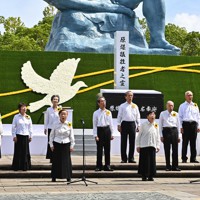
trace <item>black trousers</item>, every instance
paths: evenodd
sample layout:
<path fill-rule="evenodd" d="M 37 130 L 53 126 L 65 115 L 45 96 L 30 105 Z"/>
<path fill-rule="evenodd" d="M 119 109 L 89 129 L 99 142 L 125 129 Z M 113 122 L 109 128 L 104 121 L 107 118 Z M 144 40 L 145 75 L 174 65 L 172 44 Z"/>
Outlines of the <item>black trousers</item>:
<path fill-rule="evenodd" d="M 29 136 L 18 135 L 17 133 L 16 138 L 17 136 L 17 141 L 14 145 L 14 153 L 12 165 L 12 169 L 15 170 L 23 170 L 25 171 L 30 169 L 31 167 L 31 159 L 29 147 Z"/>
<path fill-rule="evenodd" d="M 150 177 L 150 178 L 154 176 L 155 176 L 156 172 L 156 149 L 153 147 L 143 147 L 145 148 L 140 148 L 139 160 L 138 173 L 142 175 L 142 177 Z"/>
<path fill-rule="evenodd" d="M 129 122 L 123 121 L 121 125 L 121 160 L 127 162 L 127 158 L 130 162 L 130 160 L 134 159 L 135 143 L 135 139 L 136 127 L 135 122 Z M 129 136 L 129 149 L 128 158 L 127 155 L 127 140 Z"/>
<path fill-rule="evenodd" d="M 187 156 L 187 148 L 189 141 L 190 143 L 190 148 L 191 154 L 190 161 L 195 161 L 196 159 L 197 152 L 196 151 L 196 147 L 197 131 L 197 123 L 195 122 L 183 122 L 182 127 L 183 125 L 183 132 L 182 136 L 183 140 L 182 145 L 182 160 L 186 161 L 188 159 Z"/>
<path fill-rule="evenodd" d="M 105 166 L 110 166 L 110 156 L 111 140 L 111 133 L 109 125 L 108 127 L 97 127 L 97 135 L 99 139 L 99 141 L 96 141 L 97 147 L 97 162 L 96 164 L 98 168 L 102 168 L 103 164 L 102 163 L 103 150 L 104 150 L 105 162 Z"/>
<path fill-rule="evenodd" d="M 51 130 L 52 129 L 48 129 L 48 141 L 47 146 L 46 159 L 50 159 L 51 162 L 52 159 L 52 153 L 49 143 L 49 138 Z"/>
<path fill-rule="evenodd" d="M 178 166 L 178 133 L 179 135 L 177 127 L 164 127 L 162 133 L 163 133 L 164 143 L 164 147 L 166 163 L 166 167 L 170 169 L 171 167 L 173 168 L 177 168 Z M 170 150 L 172 146 L 172 167 L 170 164 Z"/>

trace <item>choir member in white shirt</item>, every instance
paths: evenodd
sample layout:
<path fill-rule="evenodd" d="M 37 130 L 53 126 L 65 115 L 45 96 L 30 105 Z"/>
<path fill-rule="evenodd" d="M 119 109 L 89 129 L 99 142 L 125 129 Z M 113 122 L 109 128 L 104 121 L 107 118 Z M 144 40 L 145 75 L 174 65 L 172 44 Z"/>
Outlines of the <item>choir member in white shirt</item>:
<path fill-rule="evenodd" d="M 106 101 L 104 97 L 99 97 L 97 101 L 99 108 L 99 109 L 94 112 L 93 115 L 93 134 L 95 138 L 97 146 L 97 158 L 96 167 L 95 171 L 101 171 L 103 166 L 102 161 L 103 150 L 104 148 L 105 163 L 104 167 L 104 171 L 113 171 L 110 166 L 110 156 L 111 140 L 113 140 L 114 139 L 113 134 L 113 128 L 112 113 L 108 110 L 106 108 Z"/>
<path fill-rule="evenodd" d="M 199 132 L 200 130 L 200 117 L 198 105 L 192 101 L 193 99 L 193 93 L 190 91 L 186 91 L 185 94 L 185 102 L 181 104 L 178 111 L 180 120 L 180 124 L 183 142 L 182 143 L 182 162 L 185 163 L 186 163 L 188 158 L 187 155 L 187 149 L 189 141 L 190 143 L 190 153 L 191 151 L 190 162 L 193 163 L 199 163 L 196 159 L 197 152 L 196 150 L 196 146 L 197 132 Z"/>
<path fill-rule="evenodd" d="M 1 157 L 1 139 L 3 132 L 3 128 L 2 124 L 1 113 L 0 115 L 0 159 Z"/>
<path fill-rule="evenodd" d="M 14 144 L 14 153 L 12 165 L 12 169 L 16 171 L 18 170 L 22 170 L 25 171 L 30 169 L 31 167 L 31 159 L 29 147 L 29 142 L 33 141 L 32 140 L 32 121 L 30 116 L 26 114 L 27 109 L 26 104 L 22 103 L 18 104 L 19 114 L 16 114 L 13 119 L 12 126 L 12 133 Z"/>
<path fill-rule="evenodd" d="M 160 133 L 161 137 L 161 141 L 163 142 L 164 146 L 165 155 L 166 165 L 166 171 L 181 171 L 178 167 L 178 144 L 180 141 L 179 135 L 180 129 L 180 127 L 179 116 L 177 112 L 173 111 L 174 107 L 174 103 L 172 101 L 168 101 L 166 105 L 167 110 L 164 111 L 160 113 L 159 122 Z M 170 165 L 170 151 L 172 145 L 172 165 Z"/>
<path fill-rule="evenodd" d="M 135 140 L 136 130 L 137 132 L 139 131 L 140 121 L 140 115 L 139 110 L 137 105 L 132 102 L 133 98 L 133 94 L 131 91 L 127 91 L 125 94 L 125 96 L 126 102 L 120 105 L 118 112 L 117 121 L 118 126 L 118 130 L 121 134 L 121 163 L 126 163 L 127 161 L 130 163 L 136 163 L 136 161 L 134 159 L 135 144 Z M 127 139 L 129 136 L 129 152 L 127 157 Z"/>
<path fill-rule="evenodd" d="M 137 152 L 139 153 L 139 160 L 138 173 L 142 175 L 142 181 L 153 181 L 154 179 L 153 178 L 156 173 L 156 152 L 158 152 L 160 148 L 160 141 L 159 128 L 157 123 L 155 123 L 155 116 L 156 116 L 154 111 L 150 111 L 148 112 L 147 113 L 147 118 L 148 120 L 143 123 L 140 128 L 136 141 Z"/>
<path fill-rule="evenodd" d="M 48 141 L 47 146 L 46 159 L 50 159 L 50 163 L 51 162 L 52 154 L 52 152 L 49 145 L 49 137 L 53 124 L 57 121 L 59 121 L 59 117 L 58 113 L 60 109 L 60 107 L 58 105 L 60 99 L 59 95 L 53 95 L 51 98 L 52 106 L 48 108 L 47 109 L 45 113 L 44 124 L 44 131 L 45 135 L 48 134 Z"/>
<path fill-rule="evenodd" d="M 66 121 L 68 115 L 68 111 L 64 109 L 63 109 L 59 111 L 59 121 L 54 123 L 51 130 L 49 143 L 52 151 L 52 167 L 51 172 L 52 182 L 55 182 L 57 177 L 58 178 L 63 179 L 67 179 L 67 183 L 71 181 L 72 172 L 71 153 L 73 150 L 75 143 L 74 135 L 72 126 L 71 122 Z"/>

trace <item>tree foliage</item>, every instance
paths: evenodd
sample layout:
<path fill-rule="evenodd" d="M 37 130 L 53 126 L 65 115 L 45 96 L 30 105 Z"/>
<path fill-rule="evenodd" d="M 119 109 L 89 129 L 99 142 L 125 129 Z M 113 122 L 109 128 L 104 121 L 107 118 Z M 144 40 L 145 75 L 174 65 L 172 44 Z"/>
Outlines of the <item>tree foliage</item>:
<path fill-rule="evenodd" d="M 188 33 L 187 32 L 185 28 L 181 28 L 173 24 L 170 24 L 170 23 L 166 25 L 165 30 L 165 36 L 167 41 L 172 44 L 176 46 L 181 48 L 182 49 L 184 45 L 185 39 Z"/>
<path fill-rule="evenodd" d="M 175 25 L 170 23 L 165 26 L 165 36 L 167 41 L 176 46 L 181 48 L 182 52 L 182 55 L 189 56 L 200 56 L 200 33 L 198 32 L 190 32 L 188 33 L 186 29 Z M 146 21 L 146 19 L 142 18 L 144 19 L 139 20 L 146 37 L 147 42 L 149 43 L 150 39 L 150 34 Z"/>
<path fill-rule="evenodd" d="M 4 25 L 5 32 L 3 33 L 0 32 L 0 50 L 6 50 L 29 51 L 43 51 L 48 40 L 51 29 L 52 22 L 54 17 L 56 13 L 56 9 L 52 6 L 49 6 L 44 9 L 43 14 L 43 19 L 36 25 L 31 28 L 25 27 L 24 23 L 21 21 L 20 17 L 10 17 L 6 19 L 2 16 L 0 16 L 0 24 Z M 170 23 L 165 26 L 165 32 L 166 40 L 170 42 L 170 43 L 179 47 L 182 49 L 182 55 L 195 56 L 200 56 L 200 32 L 189 32 L 185 29 Z M 150 40 L 150 33 L 145 18 L 139 20 L 142 28 L 145 34 L 148 44 Z"/>
<path fill-rule="evenodd" d="M 51 25 L 55 14 L 55 8 L 51 6 L 49 6 L 44 9 L 43 14 L 44 16 L 42 20 L 38 22 L 39 23 L 31 28 L 29 28 L 25 27 L 24 23 L 21 21 L 20 17 L 14 18 L 16 17 L 10 17 L 6 19 L 2 16 L 0 16 L 0 24 L 3 24 L 5 31 L 4 33 L 0 33 L 0 50 L 6 50 L 27 51 L 43 51 L 48 40 L 49 34 L 51 29 Z"/>
<path fill-rule="evenodd" d="M 182 51 L 184 55 L 193 56 L 200 56 L 200 33 L 198 32 L 191 32 L 189 33 L 188 33 L 186 37 L 184 42 L 185 42 L 183 47 L 182 50 Z"/>

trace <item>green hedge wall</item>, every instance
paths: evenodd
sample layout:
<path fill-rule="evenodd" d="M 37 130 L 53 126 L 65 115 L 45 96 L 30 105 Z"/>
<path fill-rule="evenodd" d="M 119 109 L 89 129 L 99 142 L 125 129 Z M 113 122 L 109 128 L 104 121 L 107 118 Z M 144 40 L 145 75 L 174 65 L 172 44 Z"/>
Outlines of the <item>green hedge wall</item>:
<path fill-rule="evenodd" d="M 48 79 L 53 71 L 59 63 L 68 58 L 81 58 L 77 70 L 76 75 L 84 74 L 107 69 L 113 69 L 114 62 L 112 54 L 99 54 L 56 52 L 14 52 L 4 51 L 0 53 L 0 93 L 15 91 L 25 89 L 27 89 L 21 78 L 21 68 L 24 63 L 30 60 L 35 71 L 40 75 Z M 194 101 L 200 104 L 200 74 L 183 72 L 168 71 L 164 71 L 130 79 L 130 89 L 147 89 L 160 91 L 164 94 L 165 102 L 169 99 L 175 101 L 175 109 L 177 110 L 180 103 L 184 102 L 184 93 L 186 90 L 190 90 L 194 92 Z M 71 100 L 63 104 L 63 106 L 68 106 L 74 108 L 74 127 L 77 128 L 81 127 L 80 120 L 81 118 L 85 118 L 86 128 L 92 128 L 92 116 L 93 112 L 96 108 L 96 96 L 100 89 L 98 88 L 84 93 L 78 94 Z M 176 65 L 191 63 L 200 63 L 200 57 L 166 56 L 140 55 L 130 55 L 130 66 L 145 66 L 166 67 Z M 28 92 L 16 95 L 0 97 L 0 111 L 2 115 L 9 113 L 17 109 L 18 102 L 24 102 L 28 104 L 41 99 L 44 95 L 33 92 Z M 81 78 L 89 87 L 106 81 L 113 80 L 113 73 L 105 73 L 107 74 L 98 75 L 91 77 Z M 35 112 L 30 114 L 34 123 L 42 124 L 43 122 L 42 112 L 46 110 L 46 106 Z M 3 119 L 3 123 L 11 123 L 13 116 Z M 145 70 L 130 70 L 130 74 L 136 74 Z M 104 89 L 113 89 L 113 83 L 104 87 Z M 199 69 L 200 65 L 192 68 L 195 69 Z M 75 79 L 73 83 L 79 81 L 79 79 Z"/>

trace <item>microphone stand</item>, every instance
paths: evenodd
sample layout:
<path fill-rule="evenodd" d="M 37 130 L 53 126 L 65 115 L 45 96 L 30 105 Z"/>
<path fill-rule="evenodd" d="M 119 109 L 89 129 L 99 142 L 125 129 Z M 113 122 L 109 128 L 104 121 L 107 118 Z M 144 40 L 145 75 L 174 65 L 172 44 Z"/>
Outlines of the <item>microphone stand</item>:
<path fill-rule="evenodd" d="M 91 181 L 86 179 L 85 174 L 86 165 L 85 164 L 85 136 L 84 132 L 85 126 L 84 127 L 85 123 L 83 119 L 81 119 L 83 134 L 82 141 L 83 139 L 83 166 L 82 164 L 83 168 L 83 171 L 82 176 L 80 180 L 77 180 L 67 183 L 67 185 L 83 181 L 84 182 L 86 186 L 88 186 L 87 182 L 94 183 L 94 184 L 98 184 L 97 182 Z"/>

